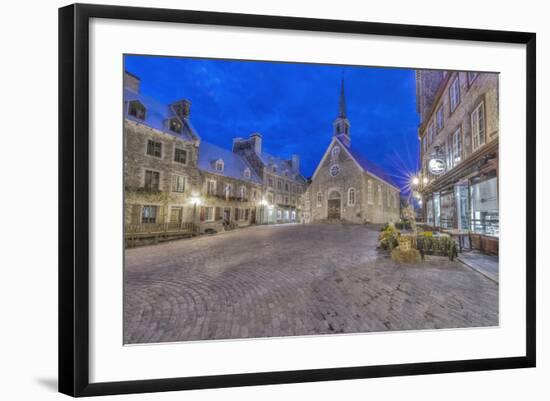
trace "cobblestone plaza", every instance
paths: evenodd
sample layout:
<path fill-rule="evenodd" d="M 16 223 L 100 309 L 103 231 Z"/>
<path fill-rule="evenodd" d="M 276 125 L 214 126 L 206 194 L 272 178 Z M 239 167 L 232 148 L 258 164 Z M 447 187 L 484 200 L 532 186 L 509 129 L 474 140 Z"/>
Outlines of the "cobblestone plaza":
<path fill-rule="evenodd" d="M 133 249 L 126 249 L 124 299 L 124 340 L 125 344 L 183 341 L 388 331 L 493 326 L 498 325 L 498 284 L 457 261 L 433 257 L 420 264 L 401 265 L 376 249 L 378 231 L 366 225 L 325 224 L 260 226 Z"/>

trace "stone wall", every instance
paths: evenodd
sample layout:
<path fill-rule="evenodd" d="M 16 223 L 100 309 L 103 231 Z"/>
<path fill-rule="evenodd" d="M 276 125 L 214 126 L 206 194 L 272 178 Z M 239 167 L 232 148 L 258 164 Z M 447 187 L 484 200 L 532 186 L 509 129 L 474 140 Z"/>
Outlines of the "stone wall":
<path fill-rule="evenodd" d="M 427 139 L 427 132 L 429 123 L 436 120 L 435 111 L 442 107 L 444 119 L 442 130 L 435 133 L 433 142 L 427 146 L 427 152 L 422 152 L 422 165 L 425 175 L 432 178 L 427 170 L 427 164 L 435 146 L 439 146 L 443 148 L 452 142 L 452 135 L 460 127 L 462 135 L 462 161 L 468 158 L 473 152 L 472 136 L 471 115 L 474 110 L 480 103 L 484 102 L 486 124 L 485 122 L 486 144 L 498 138 L 499 113 L 498 106 L 498 85 L 499 75 L 494 73 L 481 73 L 470 83 L 467 72 L 449 72 L 444 83 L 444 87 L 436 101 L 432 114 L 427 117 L 425 122 L 420 128 L 419 135 Z M 451 111 L 449 89 L 456 77 L 458 76 L 460 92 L 460 102 L 454 111 Z"/>
<path fill-rule="evenodd" d="M 218 214 L 214 216 L 214 221 L 201 220 L 199 208 L 196 217 L 198 223 L 200 223 L 202 231 L 209 228 L 219 231 L 223 228 L 223 209 L 230 209 L 230 221 L 241 227 L 252 224 L 252 218 L 255 213 L 257 224 L 259 217 L 259 209 L 262 196 L 262 188 L 261 184 L 254 184 L 250 182 L 215 174 L 202 172 L 200 189 L 201 207 L 212 207 L 221 209 Z M 216 190 L 214 194 L 208 194 L 207 185 L 207 180 L 214 180 L 216 183 Z M 247 219 L 237 219 L 236 213 L 236 209 L 249 210 Z M 224 190 L 226 184 L 230 184 L 232 189 L 230 193 L 227 197 Z M 244 198 L 240 198 L 240 189 L 242 186 L 247 190 Z"/>
<path fill-rule="evenodd" d="M 170 211 L 172 207 L 181 207 L 183 212 L 182 221 L 190 221 L 189 199 L 192 194 L 198 191 L 200 184 L 200 175 L 196 167 L 197 163 L 197 151 L 193 143 L 180 139 L 172 135 L 165 134 L 138 123 L 126 120 L 124 124 L 124 143 L 125 147 L 124 160 L 125 210 L 125 223 L 140 223 L 140 209 L 136 206 L 153 205 L 160 207 L 157 219 L 158 223 L 170 221 Z M 144 188 L 146 170 L 156 171 L 160 173 L 159 191 L 149 191 Z M 162 143 L 162 153 L 160 158 L 152 156 L 146 154 L 147 143 L 149 139 Z M 179 175 L 185 177 L 185 192 L 174 192 L 172 186 L 173 175 Z M 187 151 L 187 163 L 184 164 L 174 161 L 174 150 L 176 146 Z"/>
<path fill-rule="evenodd" d="M 328 219 L 328 200 L 331 195 L 336 193 L 340 194 L 340 213 L 341 219 L 358 224 L 367 222 L 376 223 L 385 223 L 391 221 L 397 221 L 399 217 L 399 193 L 382 181 L 364 172 L 349 155 L 345 150 L 341 149 L 337 156 L 333 157 L 331 147 L 326 158 L 319 168 L 307 192 L 309 199 L 309 209 L 307 213 L 311 222 Z M 372 204 L 368 204 L 368 180 L 373 181 L 373 190 L 376 191 L 379 183 L 382 189 L 383 203 L 379 205 L 376 196 Z M 349 202 L 349 192 L 352 187 L 355 191 L 355 204 Z M 331 176 L 331 168 L 336 165 L 340 168 L 336 176 Z M 390 195 L 391 201 L 389 207 L 387 203 L 388 190 L 394 195 Z M 321 196 L 321 203 L 317 202 L 319 192 Z M 396 197 L 395 204 L 392 196 Z"/>

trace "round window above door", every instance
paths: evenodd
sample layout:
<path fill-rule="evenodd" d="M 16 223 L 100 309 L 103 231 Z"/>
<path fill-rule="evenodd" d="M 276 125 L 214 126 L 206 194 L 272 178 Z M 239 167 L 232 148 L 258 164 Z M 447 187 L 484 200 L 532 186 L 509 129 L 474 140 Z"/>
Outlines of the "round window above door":
<path fill-rule="evenodd" d="M 338 175 L 340 171 L 340 167 L 337 165 L 332 165 L 330 168 L 330 175 L 334 177 L 334 176 Z"/>

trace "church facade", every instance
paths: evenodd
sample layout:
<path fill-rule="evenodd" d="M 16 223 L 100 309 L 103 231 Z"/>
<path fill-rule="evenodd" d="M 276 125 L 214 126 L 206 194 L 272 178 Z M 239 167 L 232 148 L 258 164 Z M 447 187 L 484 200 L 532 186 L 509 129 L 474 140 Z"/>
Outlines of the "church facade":
<path fill-rule="evenodd" d="M 333 124 L 333 134 L 330 142 L 312 177 L 311 182 L 306 193 L 305 208 L 305 222 L 312 222 L 326 220 L 339 220 L 354 223 L 373 223 L 377 224 L 397 221 L 400 217 L 400 191 L 398 187 L 384 171 L 365 157 L 355 148 L 351 144 L 350 128 L 351 124 L 347 118 L 344 85 L 342 80 L 339 107 L 339 114 Z"/>

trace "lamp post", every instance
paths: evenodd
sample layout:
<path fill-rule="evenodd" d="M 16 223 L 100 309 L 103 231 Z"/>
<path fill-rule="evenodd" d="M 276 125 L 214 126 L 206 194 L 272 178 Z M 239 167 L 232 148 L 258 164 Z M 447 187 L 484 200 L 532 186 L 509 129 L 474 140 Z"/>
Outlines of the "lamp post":
<path fill-rule="evenodd" d="M 190 201 L 190 202 L 193 206 L 193 226 L 194 224 L 193 230 L 195 230 L 195 227 L 199 227 L 198 226 L 196 219 L 196 212 L 197 206 L 201 204 L 201 200 L 199 196 L 193 195 L 195 196 L 191 196 Z"/>
<path fill-rule="evenodd" d="M 264 207 L 269 205 L 269 204 L 265 198 L 260 202 L 260 208 L 261 220 L 261 224 L 264 224 Z"/>

